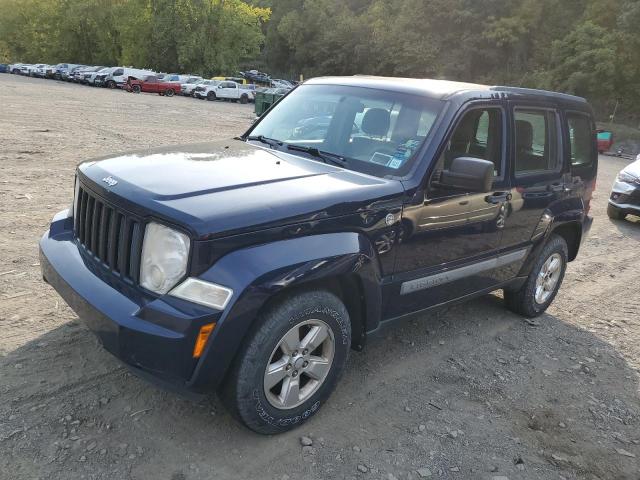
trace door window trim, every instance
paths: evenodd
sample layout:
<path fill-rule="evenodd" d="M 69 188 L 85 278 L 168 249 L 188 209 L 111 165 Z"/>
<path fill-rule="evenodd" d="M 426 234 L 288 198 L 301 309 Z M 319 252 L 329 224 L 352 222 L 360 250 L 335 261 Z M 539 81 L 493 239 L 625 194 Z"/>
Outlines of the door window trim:
<path fill-rule="evenodd" d="M 525 104 L 517 104 L 512 106 L 512 119 L 511 123 L 512 127 L 511 140 L 513 143 L 513 150 L 512 160 L 510 163 L 512 177 L 517 179 L 524 178 L 532 178 L 536 177 L 545 178 L 551 175 L 556 175 L 562 172 L 565 168 L 565 164 L 564 157 L 565 157 L 563 136 L 562 119 L 559 108 L 538 106 L 528 106 Z M 518 110 L 528 112 L 535 111 L 550 112 L 555 115 L 556 122 L 556 157 L 556 167 L 552 170 L 546 170 L 523 172 L 516 172 L 516 157 L 517 153 L 516 148 L 517 137 L 516 128 L 516 113 Z"/>

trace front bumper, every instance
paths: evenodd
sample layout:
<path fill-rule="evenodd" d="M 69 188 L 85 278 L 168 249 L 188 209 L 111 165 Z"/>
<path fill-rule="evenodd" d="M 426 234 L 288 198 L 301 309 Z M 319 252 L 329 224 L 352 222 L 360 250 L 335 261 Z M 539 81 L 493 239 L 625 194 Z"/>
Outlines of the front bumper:
<path fill-rule="evenodd" d="M 210 382 L 197 381 L 193 374 L 199 361 L 191 356 L 200 326 L 220 320 L 221 312 L 172 297 L 156 298 L 125 282 L 120 280 L 100 266 L 98 261 L 75 242 L 72 231 L 72 218 L 67 218 L 67 210 L 55 216 L 49 229 L 40 240 L 40 260 L 43 277 L 59 294 L 96 335 L 105 349 L 146 378 L 152 378 L 165 387 L 169 386 L 176 390 L 202 392 L 194 384 L 204 385 Z"/>
<path fill-rule="evenodd" d="M 609 200 L 609 203 L 622 210 L 632 213 L 640 213 L 640 185 L 623 182 L 616 180 L 613 185 Z"/>

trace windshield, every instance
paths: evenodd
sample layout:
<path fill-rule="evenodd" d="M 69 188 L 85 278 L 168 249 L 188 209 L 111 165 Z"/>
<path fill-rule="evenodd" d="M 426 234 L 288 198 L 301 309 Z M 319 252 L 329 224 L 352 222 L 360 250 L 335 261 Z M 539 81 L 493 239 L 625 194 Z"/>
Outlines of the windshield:
<path fill-rule="evenodd" d="M 343 158 L 345 168 L 364 172 L 379 176 L 404 174 L 408 171 L 416 153 L 429 134 L 437 117 L 444 105 L 442 101 L 422 96 L 391 91 L 349 86 L 329 85 L 302 85 L 281 101 L 258 124 L 249 134 L 253 138 L 260 136 L 282 142 L 281 150 L 287 151 L 290 145 L 311 147 Z"/>

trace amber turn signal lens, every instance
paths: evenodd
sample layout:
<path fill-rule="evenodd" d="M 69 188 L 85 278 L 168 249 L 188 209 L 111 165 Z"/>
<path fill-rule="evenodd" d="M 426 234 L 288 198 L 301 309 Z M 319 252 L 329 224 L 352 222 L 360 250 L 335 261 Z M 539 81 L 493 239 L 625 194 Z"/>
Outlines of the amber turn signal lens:
<path fill-rule="evenodd" d="M 196 340 L 193 352 L 193 358 L 200 358 L 205 347 L 208 339 L 216 324 L 215 323 L 212 323 L 201 326 L 198 336 Z"/>

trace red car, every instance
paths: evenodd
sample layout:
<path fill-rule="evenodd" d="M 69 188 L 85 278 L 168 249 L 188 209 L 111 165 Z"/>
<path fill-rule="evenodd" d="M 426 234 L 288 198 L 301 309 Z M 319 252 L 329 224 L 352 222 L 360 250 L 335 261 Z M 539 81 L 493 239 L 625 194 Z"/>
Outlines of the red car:
<path fill-rule="evenodd" d="M 174 95 L 176 92 L 180 92 L 181 84 L 177 82 L 167 82 L 161 81 L 157 76 L 149 75 L 139 79 L 133 77 L 129 77 L 125 85 L 125 89 L 130 92 L 137 93 L 143 92 L 152 93 L 156 93 L 170 97 Z"/>

